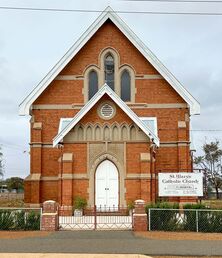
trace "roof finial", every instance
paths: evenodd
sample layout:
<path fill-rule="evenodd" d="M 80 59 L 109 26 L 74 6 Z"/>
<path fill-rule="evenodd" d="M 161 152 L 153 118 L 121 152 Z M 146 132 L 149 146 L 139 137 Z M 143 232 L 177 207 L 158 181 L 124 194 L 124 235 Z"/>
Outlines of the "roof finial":
<path fill-rule="evenodd" d="M 107 13 L 109 12 L 113 12 L 115 11 L 111 8 L 110 3 L 110 1 L 108 1 L 108 5 L 105 9 L 105 10 Z"/>

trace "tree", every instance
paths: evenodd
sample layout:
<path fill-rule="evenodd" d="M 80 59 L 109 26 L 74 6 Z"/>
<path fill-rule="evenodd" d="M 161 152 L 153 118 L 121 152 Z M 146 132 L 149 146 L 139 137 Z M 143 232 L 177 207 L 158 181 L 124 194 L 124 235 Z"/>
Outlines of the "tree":
<path fill-rule="evenodd" d="M 10 191 L 13 189 L 16 189 L 16 191 L 21 190 L 25 189 L 24 188 L 24 179 L 17 177 L 12 177 L 7 179 L 6 178 L 5 183 Z"/>
<path fill-rule="evenodd" d="M 3 153 L 0 145 L 0 178 L 3 178 L 4 174 L 4 170 L 3 159 Z"/>
<path fill-rule="evenodd" d="M 200 166 L 201 166 L 201 168 L 205 170 L 206 182 L 207 180 L 208 186 L 210 185 L 215 189 L 216 193 L 216 198 L 219 199 L 219 190 L 222 186 L 222 169 L 221 162 L 222 154 L 222 150 L 219 145 L 219 141 L 216 140 L 215 142 L 205 143 L 202 148 L 205 155 L 201 156 L 195 157 L 194 162 L 196 164 Z"/>

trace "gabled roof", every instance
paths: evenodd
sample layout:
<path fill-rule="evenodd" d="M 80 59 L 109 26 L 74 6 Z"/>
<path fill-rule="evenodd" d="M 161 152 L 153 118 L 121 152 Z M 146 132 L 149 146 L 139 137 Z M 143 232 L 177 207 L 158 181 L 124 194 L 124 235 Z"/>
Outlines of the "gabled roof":
<path fill-rule="evenodd" d="M 89 100 L 86 104 L 75 116 L 56 136 L 53 140 L 53 146 L 55 147 L 58 143 L 62 141 L 63 139 L 72 128 L 83 118 L 100 99 L 106 94 L 124 111 L 141 130 L 151 139 L 153 139 L 154 143 L 158 146 L 159 146 L 159 139 L 154 133 L 150 127 L 144 123 L 142 121 L 120 98 L 107 84 L 104 84 L 104 86 Z"/>
<path fill-rule="evenodd" d="M 155 68 L 163 77 L 174 89 L 189 105 L 191 114 L 200 114 L 200 106 L 196 99 L 184 88 L 181 84 L 157 58 L 144 44 L 134 33 L 120 17 L 114 12 L 112 8 L 107 7 L 99 16 L 94 22 L 67 52 L 53 68 L 49 72 L 23 101 L 20 105 L 19 112 L 20 115 L 29 115 L 31 107 L 33 103 L 62 70 L 72 59 L 87 42 L 104 23 L 109 19 L 110 19 L 141 53 Z"/>

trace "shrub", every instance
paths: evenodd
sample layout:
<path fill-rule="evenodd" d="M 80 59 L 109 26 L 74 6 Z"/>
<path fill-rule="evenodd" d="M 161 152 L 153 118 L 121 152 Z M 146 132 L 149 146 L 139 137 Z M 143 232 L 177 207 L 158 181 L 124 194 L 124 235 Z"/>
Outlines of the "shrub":
<path fill-rule="evenodd" d="M 75 198 L 74 203 L 74 208 L 77 209 L 81 210 L 82 209 L 86 208 L 87 204 L 87 200 L 84 198 L 78 196 L 78 197 Z"/>
<path fill-rule="evenodd" d="M 184 218 L 185 216 L 184 224 L 184 228 L 185 230 L 196 231 L 198 225 L 198 231 L 201 232 L 222 232 L 222 211 L 213 211 L 203 204 L 186 204 L 183 206 L 184 210 Z M 188 209 L 194 209 L 192 210 L 186 210 Z M 197 222 L 198 220 L 198 224 L 197 226 Z"/>
<path fill-rule="evenodd" d="M 30 212 L 29 212 L 26 218 L 25 230 L 40 230 L 40 214 L 33 211 L 32 211 Z"/>
<path fill-rule="evenodd" d="M 199 203 L 188 203 L 183 205 L 183 209 L 208 209 L 208 207 L 203 204 Z"/>
<path fill-rule="evenodd" d="M 205 210 L 207 211 L 202 211 L 198 212 L 198 227 L 200 232 L 214 232 L 221 233 L 222 231 L 222 211 L 211 211 Z"/>
<path fill-rule="evenodd" d="M 183 230 L 190 231 L 194 231 L 205 232 L 222 232 L 222 210 L 211 210 L 203 204 L 197 203 L 199 204 L 184 204 L 183 209 L 179 214 L 179 204 L 162 203 L 158 203 L 154 204 L 152 203 L 145 206 L 148 213 L 149 208 L 156 208 L 150 211 L 151 213 L 151 220 L 150 222 L 151 230 L 157 230 L 174 231 Z M 177 210 L 171 210 L 175 208 Z"/>
<path fill-rule="evenodd" d="M 0 230 L 39 230 L 40 228 L 40 213 L 35 211 L 30 211 L 28 212 L 24 210 L 0 210 Z"/>
<path fill-rule="evenodd" d="M 134 204 L 134 200 L 133 202 L 132 200 L 128 202 L 127 206 L 128 210 L 133 210 L 135 208 Z"/>
<path fill-rule="evenodd" d="M 20 210 L 22 211 L 14 211 L 15 215 L 14 218 L 15 216 L 15 222 L 14 229 L 17 230 L 25 230 L 25 214 L 24 210 Z"/>
<path fill-rule="evenodd" d="M 196 210 L 186 210 L 185 208 L 184 213 L 184 219 L 183 224 L 184 230 L 189 231 L 196 231 L 197 227 L 196 222 Z"/>
<path fill-rule="evenodd" d="M 0 230 L 8 230 L 12 228 L 13 228 L 14 223 L 13 216 L 12 212 L 7 210 L 0 210 Z"/>
<path fill-rule="evenodd" d="M 147 204 L 145 208 L 147 213 L 151 207 L 157 210 L 151 210 L 151 219 L 150 224 L 151 230 L 156 230 L 175 231 L 180 230 L 181 226 L 181 224 L 178 215 L 178 210 L 171 210 L 174 209 L 178 209 L 180 204 L 176 203 L 159 202 L 157 203 L 153 203 Z"/>
<path fill-rule="evenodd" d="M 184 213 L 184 226 L 183 224 L 184 230 L 189 231 L 196 231 L 197 229 L 196 220 L 197 220 L 196 216 L 197 216 L 196 210 L 201 209 L 207 209 L 205 205 L 204 204 L 196 203 L 188 203 L 183 205 Z M 199 217 L 199 214 L 198 215 Z"/>
<path fill-rule="evenodd" d="M 176 203 L 162 202 L 159 202 L 155 203 L 150 203 L 145 206 L 146 213 L 148 213 L 148 211 L 150 208 L 163 209 L 179 209 L 179 205 L 180 204 Z"/>

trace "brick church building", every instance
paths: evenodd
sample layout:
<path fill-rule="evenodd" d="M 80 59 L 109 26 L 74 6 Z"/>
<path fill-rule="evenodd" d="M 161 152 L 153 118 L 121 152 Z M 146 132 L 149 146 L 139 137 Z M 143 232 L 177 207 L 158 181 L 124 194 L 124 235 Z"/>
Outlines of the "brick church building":
<path fill-rule="evenodd" d="M 192 172 L 192 166 L 190 148 L 190 116 L 200 112 L 200 105 L 192 96 L 130 29 L 109 6 L 95 21 L 53 68 L 24 100 L 20 106 L 20 115 L 31 115 L 30 126 L 31 133 L 30 146 L 30 174 L 25 180 L 25 203 L 32 207 L 37 207 L 47 200 L 54 200 L 65 206 L 72 206 L 74 197 L 78 196 L 86 198 L 89 205 L 101 205 L 112 206 L 125 205 L 130 201 L 142 199 L 148 202 L 155 201 L 158 197 L 158 172 Z"/>

